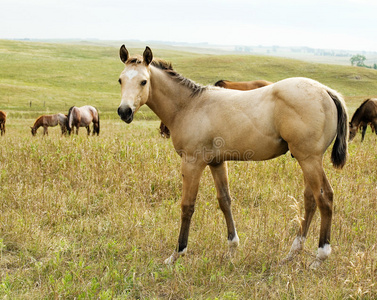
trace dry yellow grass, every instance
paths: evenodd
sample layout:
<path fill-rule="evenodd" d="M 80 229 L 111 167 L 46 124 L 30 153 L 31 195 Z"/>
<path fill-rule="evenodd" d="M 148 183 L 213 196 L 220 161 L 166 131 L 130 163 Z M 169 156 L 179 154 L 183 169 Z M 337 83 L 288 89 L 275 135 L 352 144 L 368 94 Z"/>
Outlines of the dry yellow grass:
<path fill-rule="evenodd" d="M 326 172 L 335 192 L 335 209 L 332 231 L 333 253 L 318 271 L 311 271 L 306 268 L 316 253 L 319 231 L 319 218 L 317 213 L 310 230 L 304 253 L 292 262 L 282 266 L 278 263 L 287 254 L 298 228 L 297 220 L 302 217 L 303 182 L 301 170 L 289 153 L 274 160 L 263 162 L 229 162 L 229 173 L 234 215 L 241 242 L 236 255 L 232 260 L 227 257 L 226 224 L 217 203 L 213 182 L 209 170 L 204 171 L 189 239 L 188 254 L 171 267 L 162 263 L 173 251 L 177 241 L 180 221 L 180 197 L 181 193 L 180 158 L 174 151 L 170 141 L 160 138 L 157 131 L 158 121 L 137 121 L 128 126 L 120 121 L 110 120 L 101 122 L 101 136 L 87 138 L 83 130 L 79 136 L 60 137 L 59 128 L 51 128 L 49 137 L 32 137 L 27 126 L 34 120 L 16 120 L 11 123 L 5 137 L 1 138 L 0 151 L 1 218 L 0 237 L 0 297 L 6 299 L 257 299 L 343 299 L 356 298 L 371 299 L 377 297 L 377 257 L 376 242 L 377 214 L 376 137 L 369 130 L 362 145 L 358 135 L 350 147 L 350 157 L 343 171 L 333 169 L 327 152 L 324 162 Z"/>
<path fill-rule="evenodd" d="M 1 109 L 8 112 L 7 133 L 0 140 L 0 299 L 271 299 L 377 299 L 377 255 L 376 244 L 377 212 L 376 137 L 368 130 L 365 141 L 361 145 L 359 135 L 350 146 L 350 156 L 344 170 L 332 169 L 328 152 L 324 161 L 326 171 L 335 193 L 335 207 L 332 230 L 332 254 L 318 271 L 306 269 L 317 249 L 319 230 L 318 212 L 310 229 L 305 251 L 292 262 L 282 266 L 278 264 L 287 253 L 299 227 L 297 221 L 303 216 L 303 178 L 299 166 L 289 153 L 274 160 L 263 162 L 229 162 L 229 174 L 234 216 L 241 241 L 236 256 L 230 260 L 227 255 L 226 224 L 217 203 L 213 181 L 208 170 L 203 174 L 189 238 L 188 254 L 171 267 L 162 264 L 175 248 L 179 232 L 181 184 L 180 158 L 174 151 L 170 140 L 159 138 L 157 121 L 142 121 L 156 118 L 146 108 L 137 114 L 137 121 L 127 126 L 117 118 L 116 109 L 119 102 L 119 86 L 117 80 L 122 67 L 118 57 L 118 48 L 7 41 L 0 42 L 0 101 Z M 366 97 L 376 96 L 377 71 L 362 68 L 304 63 L 293 60 L 252 56 L 225 56 L 203 55 L 153 49 L 156 56 L 172 62 L 178 72 L 202 84 L 209 84 L 223 78 L 233 80 L 267 79 L 273 81 L 294 76 L 311 77 L 341 92 L 346 98 L 349 111 L 353 112 Z M 87 138 L 83 129 L 78 137 L 60 137 L 59 128 L 51 128 L 49 137 L 32 137 L 29 128 L 39 114 L 65 112 L 72 105 L 82 105 L 89 103 L 98 107 L 101 113 L 101 136 Z M 131 53 L 141 53 L 141 49 L 133 49 Z"/>

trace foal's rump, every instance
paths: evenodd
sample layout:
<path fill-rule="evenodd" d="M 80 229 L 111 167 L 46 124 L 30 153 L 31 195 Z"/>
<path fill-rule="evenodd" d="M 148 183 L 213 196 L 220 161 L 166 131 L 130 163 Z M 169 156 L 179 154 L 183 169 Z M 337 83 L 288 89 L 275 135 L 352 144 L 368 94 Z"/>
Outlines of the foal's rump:
<path fill-rule="evenodd" d="M 290 78 L 279 82 L 274 85 L 272 94 L 276 101 L 275 118 L 277 121 L 277 127 L 283 139 L 288 143 L 290 151 L 295 157 L 304 159 L 310 155 L 322 155 L 336 137 L 332 155 L 332 160 L 335 167 L 342 167 L 345 162 L 348 134 L 348 118 L 343 98 L 337 92 L 318 82 L 307 78 Z"/>

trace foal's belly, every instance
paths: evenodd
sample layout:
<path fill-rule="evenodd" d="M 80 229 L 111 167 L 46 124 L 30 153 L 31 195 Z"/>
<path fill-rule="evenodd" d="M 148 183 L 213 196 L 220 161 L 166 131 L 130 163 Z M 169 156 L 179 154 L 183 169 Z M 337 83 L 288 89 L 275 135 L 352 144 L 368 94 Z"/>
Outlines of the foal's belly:
<path fill-rule="evenodd" d="M 281 139 L 277 139 L 273 141 L 261 141 L 254 143 L 243 143 L 233 144 L 221 138 L 215 138 L 212 143 L 212 147 L 203 147 L 200 154 L 197 151 L 196 156 L 200 155 L 206 162 L 211 163 L 215 162 L 218 163 L 224 161 L 234 160 L 235 161 L 255 161 L 268 160 L 279 156 L 286 153 L 289 149 L 288 150 L 288 145 L 285 141 Z"/>

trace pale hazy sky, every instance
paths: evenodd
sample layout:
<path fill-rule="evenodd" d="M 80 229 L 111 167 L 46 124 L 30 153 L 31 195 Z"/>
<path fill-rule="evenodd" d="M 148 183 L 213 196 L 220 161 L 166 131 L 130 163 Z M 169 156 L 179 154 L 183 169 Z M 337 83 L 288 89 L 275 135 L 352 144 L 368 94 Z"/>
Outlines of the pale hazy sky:
<path fill-rule="evenodd" d="M 157 40 L 161 41 L 220 44 L 228 45 L 303 46 L 318 48 L 377 51 L 377 0 L 371 0 L 211 0 L 58 0 L 1 0 L 0 9 L 0 39 L 19 39 L 23 38 L 38 39 L 64 39 L 68 38 L 83 39 L 95 38 L 105 40 L 116 40 L 123 41 L 134 39 L 144 41 Z"/>

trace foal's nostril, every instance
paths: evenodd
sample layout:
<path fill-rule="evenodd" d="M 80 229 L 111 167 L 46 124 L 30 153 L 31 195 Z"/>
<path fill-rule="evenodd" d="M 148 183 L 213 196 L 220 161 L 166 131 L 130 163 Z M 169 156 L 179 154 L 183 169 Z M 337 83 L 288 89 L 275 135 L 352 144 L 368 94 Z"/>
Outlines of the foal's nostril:
<path fill-rule="evenodd" d="M 132 109 L 129 107 L 128 107 L 125 112 L 126 115 L 129 116 L 132 114 Z"/>
<path fill-rule="evenodd" d="M 133 116 L 134 112 L 133 112 L 132 108 L 128 107 L 124 108 L 120 107 L 118 107 L 118 114 L 121 118 L 121 119 L 127 123 L 128 123 L 132 122 L 133 118 Z"/>

